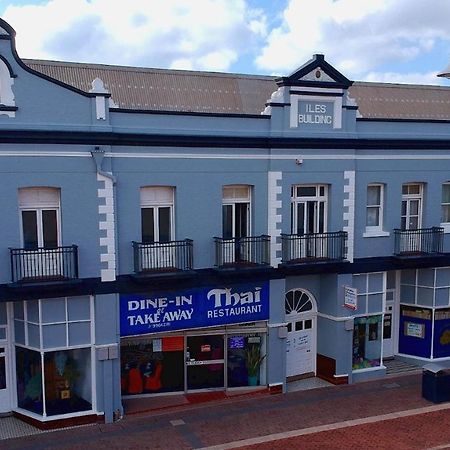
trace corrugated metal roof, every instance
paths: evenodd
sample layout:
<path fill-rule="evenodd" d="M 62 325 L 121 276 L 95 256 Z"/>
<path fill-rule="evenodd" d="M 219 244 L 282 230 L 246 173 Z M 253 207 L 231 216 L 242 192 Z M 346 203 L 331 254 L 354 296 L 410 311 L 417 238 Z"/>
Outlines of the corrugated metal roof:
<path fill-rule="evenodd" d="M 91 89 L 93 80 L 98 77 L 103 81 L 116 105 L 120 108 L 138 110 L 183 111 L 222 113 L 260 114 L 270 96 L 277 88 L 274 77 L 250 75 L 131 67 L 37 60 L 24 60 L 25 64 L 37 71 L 87 92 Z M 368 118 L 440 120 L 450 120 L 450 87 L 381 83 L 355 82 L 350 89 L 350 96 L 355 99 L 362 117 Z"/>

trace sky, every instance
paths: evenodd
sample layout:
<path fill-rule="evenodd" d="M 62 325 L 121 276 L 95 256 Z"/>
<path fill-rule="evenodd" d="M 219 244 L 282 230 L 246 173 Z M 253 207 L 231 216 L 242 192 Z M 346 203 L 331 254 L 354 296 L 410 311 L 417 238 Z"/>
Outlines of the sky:
<path fill-rule="evenodd" d="M 450 0 L 162 0 L 0 0 L 0 17 L 8 22 L 16 31 L 16 43 L 19 57 L 27 58 L 148 67 L 273 75 L 288 75 L 309 60 L 315 52 L 324 54 L 327 61 L 351 80 L 402 83 L 450 85 L 450 80 L 435 77 L 450 65 Z"/>

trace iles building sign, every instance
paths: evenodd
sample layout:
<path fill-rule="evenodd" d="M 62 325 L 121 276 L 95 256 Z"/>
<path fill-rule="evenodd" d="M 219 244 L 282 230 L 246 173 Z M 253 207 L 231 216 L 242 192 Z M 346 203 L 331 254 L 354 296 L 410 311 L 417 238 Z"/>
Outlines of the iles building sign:
<path fill-rule="evenodd" d="M 309 124 L 314 125 L 322 125 L 327 126 L 331 128 L 333 127 L 334 106 L 332 102 L 315 102 L 299 101 L 298 110 L 298 124 L 301 125 Z"/>

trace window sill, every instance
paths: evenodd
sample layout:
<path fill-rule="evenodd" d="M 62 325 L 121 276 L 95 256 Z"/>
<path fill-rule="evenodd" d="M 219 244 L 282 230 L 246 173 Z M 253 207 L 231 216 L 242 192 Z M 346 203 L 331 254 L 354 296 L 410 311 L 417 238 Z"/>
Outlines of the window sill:
<path fill-rule="evenodd" d="M 444 233 L 446 234 L 450 233 L 450 223 L 441 223 L 440 226 L 441 227 L 444 229 Z"/>
<path fill-rule="evenodd" d="M 373 231 L 367 231 L 363 233 L 363 237 L 367 238 L 378 237 L 386 237 L 390 236 L 390 234 L 389 232 L 380 230 L 376 231 L 375 230 Z M 449 225 L 449 233 L 450 231 L 450 223 Z"/>

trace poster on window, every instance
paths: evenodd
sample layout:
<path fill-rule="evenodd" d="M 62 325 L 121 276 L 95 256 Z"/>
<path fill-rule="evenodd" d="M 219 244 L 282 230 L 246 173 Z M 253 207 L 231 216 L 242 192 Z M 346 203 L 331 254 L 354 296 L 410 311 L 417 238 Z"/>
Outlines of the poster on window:
<path fill-rule="evenodd" d="M 426 358 L 431 357 L 431 349 L 432 309 L 402 305 L 400 306 L 399 343 L 399 352 L 408 355 L 420 356 Z"/>
<path fill-rule="evenodd" d="M 434 312 L 434 319 L 435 317 L 434 326 L 433 358 L 447 357 L 450 356 L 450 308 L 445 309 L 441 309 Z"/>

